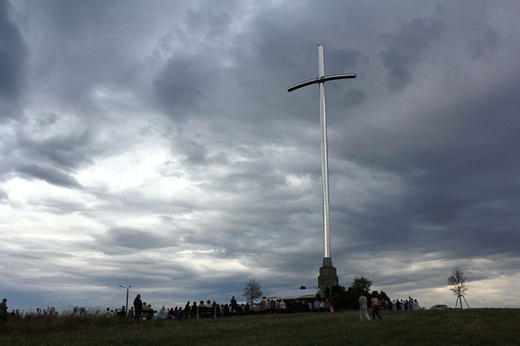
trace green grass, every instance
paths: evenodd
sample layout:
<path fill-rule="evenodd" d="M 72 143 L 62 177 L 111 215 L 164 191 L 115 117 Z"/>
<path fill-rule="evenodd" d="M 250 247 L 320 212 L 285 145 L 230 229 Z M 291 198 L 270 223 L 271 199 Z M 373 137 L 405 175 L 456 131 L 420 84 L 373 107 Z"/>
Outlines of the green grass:
<path fill-rule="evenodd" d="M 357 311 L 330 313 L 317 313 L 278 315 L 236 316 L 217 319 L 189 320 L 179 321 L 165 320 L 145 321 L 140 324 L 128 323 L 113 319 L 108 320 L 101 317 L 82 318 L 64 317 L 21 319 L 11 319 L 1 324 L 0 344 L 5 345 L 182 345 L 375 345 L 520 345 L 520 331 L 518 327 L 520 309 L 469 309 L 465 310 L 433 311 L 382 311 L 383 320 L 360 322 Z"/>

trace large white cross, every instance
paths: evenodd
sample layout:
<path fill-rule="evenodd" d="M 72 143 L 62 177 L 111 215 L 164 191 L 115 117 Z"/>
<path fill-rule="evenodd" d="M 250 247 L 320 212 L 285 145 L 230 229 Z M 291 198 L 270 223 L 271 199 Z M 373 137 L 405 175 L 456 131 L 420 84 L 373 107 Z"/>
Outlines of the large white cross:
<path fill-rule="evenodd" d="M 327 130 L 326 116 L 325 95 L 325 82 L 328 81 L 340 79 L 352 79 L 357 77 L 355 73 L 325 76 L 324 67 L 324 59 L 323 46 L 318 44 L 319 70 L 319 74 L 317 78 L 296 84 L 288 88 L 288 92 L 290 92 L 312 84 L 319 84 L 320 90 L 320 110 L 321 132 L 322 175 L 323 187 L 323 220 L 324 242 L 324 264 L 326 258 L 332 266 L 330 250 L 330 239 L 329 216 L 329 194 L 328 171 L 328 153 Z"/>

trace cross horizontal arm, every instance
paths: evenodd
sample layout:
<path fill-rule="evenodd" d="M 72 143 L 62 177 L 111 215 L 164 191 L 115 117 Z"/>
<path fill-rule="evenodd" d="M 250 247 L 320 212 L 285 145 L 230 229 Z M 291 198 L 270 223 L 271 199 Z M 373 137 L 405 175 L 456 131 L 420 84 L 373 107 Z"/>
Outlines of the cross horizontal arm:
<path fill-rule="evenodd" d="M 356 78 L 356 74 L 354 73 L 350 73 L 352 74 L 341 74 L 326 76 L 320 77 L 302 82 L 294 85 L 288 88 L 288 92 L 290 92 L 309 85 L 313 84 L 322 83 L 328 81 L 342 79 L 351 79 Z"/>
<path fill-rule="evenodd" d="M 327 76 L 320 78 L 324 81 L 322 82 L 328 81 L 342 79 L 352 79 L 356 78 L 356 74 L 355 73 L 352 73 L 348 74 L 340 74 Z"/>
<path fill-rule="evenodd" d="M 320 79 L 319 78 L 315 78 L 317 79 L 308 80 L 294 85 L 288 88 L 288 92 L 294 91 L 295 90 L 312 84 L 319 83 Z"/>

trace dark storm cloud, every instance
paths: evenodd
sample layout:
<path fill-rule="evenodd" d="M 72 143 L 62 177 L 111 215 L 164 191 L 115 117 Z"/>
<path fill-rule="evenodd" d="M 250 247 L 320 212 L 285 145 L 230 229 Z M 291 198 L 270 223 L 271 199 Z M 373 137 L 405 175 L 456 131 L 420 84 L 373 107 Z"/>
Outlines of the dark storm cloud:
<path fill-rule="evenodd" d="M 487 58 L 495 54 L 500 48 L 500 39 L 497 33 L 485 23 L 481 23 L 478 26 L 478 31 L 475 36 L 467 45 L 467 50 L 472 60 Z"/>
<path fill-rule="evenodd" d="M 12 7 L 7 0 L 1 0 L 0 3 L 0 119 L 11 118 L 17 118 L 19 113 L 19 108 L 24 89 L 25 61 L 27 57 L 27 50 L 23 38 L 19 29 L 11 20 Z"/>
<path fill-rule="evenodd" d="M 358 50 L 350 49 L 327 49 L 327 69 L 331 72 L 325 73 L 330 74 L 351 73 L 351 69 L 354 70 L 358 70 L 362 62 L 368 60 L 366 56 Z"/>
<path fill-rule="evenodd" d="M 67 134 L 63 135 L 59 134 L 42 139 L 36 138 L 32 138 L 30 133 L 20 135 L 18 142 L 19 146 L 25 161 L 49 164 L 64 170 L 72 170 L 78 168 L 83 164 L 90 161 L 90 155 L 94 154 L 98 149 L 89 147 L 90 141 L 90 136 L 88 131 L 83 130 L 84 132 Z M 52 131 L 51 127 L 43 126 L 38 128 L 38 131 Z M 55 123 L 51 119 L 50 124 Z"/>
<path fill-rule="evenodd" d="M 16 171 L 29 178 L 34 178 L 43 180 L 50 184 L 63 187 L 76 188 L 81 188 L 81 186 L 75 178 L 55 168 L 51 167 L 40 166 L 36 164 L 29 164 L 18 166 Z"/>
<path fill-rule="evenodd" d="M 188 164 L 193 164 L 198 165 L 205 164 L 206 158 L 207 160 L 208 151 L 205 146 L 205 145 L 199 142 L 192 140 L 188 140 L 182 143 L 182 152 L 187 155 L 186 160 Z"/>
<path fill-rule="evenodd" d="M 148 84 L 139 78 L 146 70 L 143 46 L 152 46 L 144 38 L 149 38 L 150 25 L 144 24 L 153 18 L 157 19 L 161 14 L 145 11 L 147 4 L 141 2 L 95 1 L 63 1 L 36 2 L 32 4 L 34 11 L 39 14 L 30 13 L 31 24 L 26 31 L 32 42 L 32 51 L 38 55 L 38 60 L 33 60 L 32 72 L 36 78 L 32 81 L 32 88 L 37 90 L 48 99 L 60 100 L 56 104 L 62 112 L 88 114 L 88 121 L 91 126 L 95 125 L 97 120 L 108 121 L 106 111 L 99 102 L 98 93 L 101 88 L 116 92 L 139 92 L 144 99 L 146 92 L 144 86 Z M 130 11 L 122 11 L 119 6 L 136 6 Z M 135 39 L 142 38 L 141 45 L 136 45 Z M 139 10 L 142 5 L 145 9 Z"/>
<path fill-rule="evenodd" d="M 498 200 L 512 196 L 507 192 L 516 190 L 514 177 L 520 168 L 520 160 L 515 153 L 515 149 L 520 145 L 520 140 L 516 134 L 520 129 L 520 121 L 515 110 L 520 104 L 513 90 L 520 85 L 512 75 L 511 85 L 500 86 L 484 95 L 468 99 L 464 104 L 454 105 L 447 115 L 458 119 L 451 136 L 438 143 L 438 147 L 422 152 L 415 153 L 411 162 L 423 173 L 418 175 L 416 179 L 421 182 L 422 190 L 445 196 L 461 203 L 458 208 L 448 202 L 444 208 L 436 209 L 454 217 L 461 216 L 469 202 L 479 204 L 483 200 Z M 419 199 L 434 202 L 439 198 L 428 198 Z M 434 219 L 442 215 L 431 215 Z"/>
<path fill-rule="evenodd" d="M 171 246 L 171 242 L 168 238 L 150 233 L 150 231 L 136 228 L 122 227 L 112 227 L 104 233 L 98 236 L 96 236 L 98 244 L 102 247 L 104 252 L 109 253 L 117 252 L 120 250 L 134 250 L 139 249 L 144 251 Z"/>
<path fill-rule="evenodd" d="M 207 98 L 213 75 L 211 68 L 207 66 L 206 62 L 193 57 L 192 59 L 180 60 L 171 59 L 161 72 L 159 77 L 155 83 L 155 90 L 158 98 L 164 106 L 166 112 L 175 118 L 183 118 L 189 115 L 187 111 L 202 102 Z"/>
<path fill-rule="evenodd" d="M 337 208 L 335 215 L 341 220 L 341 215 L 350 215 L 351 220 L 340 221 L 339 224 L 350 223 L 355 230 L 351 235 L 356 239 L 361 239 L 368 244 L 376 244 L 385 239 L 378 247 L 383 251 L 397 248 L 422 248 L 426 253 L 435 249 L 443 251 L 445 258 L 452 258 L 515 251 L 514 246 L 518 237 L 514 225 L 519 220 L 513 211 L 520 203 L 516 173 L 520 168 L 520 161 L 514 151 L 520 144 L 517 133 L 520 129 L 520 123 L 517 116 L 519 105 L 515 90 L 520 87 L 514 74 L 480 94 L 467 93 L 466 97 L 451 104 L 439 103 L 436 108 L 423 110 L 420 118 L 412 119 L 412 131 L 391 135 L 391 131 L 368 133 L 347 144 L 350 158 L 367 165 L 378 164 L 378 170 L 389 172 L 398 179 L 401 194 L 385 194 L 385 190 L 375 191 L 373 198 L 363 210 Z M 461 246 L 452 246 L 453 242 Z"/>
<path fill-rule="evenodd" d="M 342 102 L 342 104 L 344 108 L 348 108 L 362 104 L 367 98 L 367 96 L 365 92 L 355 89 L 353 89 L 346 92 L 344 98 Z"/>
<path fill-rule="evenodd" d="M 415 19 L 411 23 L 401 26 L 399 32 L 394 34 L 386 34 L 381 37 L 387 46 L 385 51 L 381 53 L 380 57 L 383 64 L 388 70 L 386 80 L 389 89 L 393 91 L 400 91 L 412 82 L 412 74 L 415 67 L 425 59 L 429 49 L 442 49 L 442 46 L 431 47 L 434 43 L 438 41 L 446 29 L 445 24 L 438 20 L 434 19 Z"/>
<path fill-rule="evenodd" d="M 349 150 L 352 159 L 359 155 L 365 157 L 361 162 L 368 164 L 380 163 L 379 169 L 389 171 L 401 181 L 402 193 L 385 195 L 385 189 L 374 193 L 374 198 L 363 211 L 349 210 L 343 213 L 353 216 L 358 229 L 367 239 L 376 244 L 380 238 L 388 239 L 381 246 L 409 245 L 418 246 L 423 243 L 438 244 L 453 256 L 475 252 L 489 253 L 505 245 L 504 251 L 512 251 L 513 247 L 503 244 L 504 239 L 516 239 L 514 227 L 505 226 L 518 219 L 510 213 L 520 202 L 517 197 L 518 179 L 514 177 L 520 168 L 520 161 L 513 152 L 520 144 L 515 133 L 520 130 L 520 124 L 515 114 L 519 102 L 514 95 L 516 87 L 507 84 L 492 90 L 486 95 L 468 99 L 462 103 L 452 105 L 449 109 L 443 107 L 433 112 L 446 112 L 441 116 L 445 119 L 451 118 L 451 131 L 445 131 L 441 141 L 432 143 L 427 140 L 439 132 L 435 124 L 410 132 L 402 137 L 379 137 L 380 142 L 374 143 L 375 136 L 370 135 L 357 147 L 361 151 Z M 398 157 L 390 155 L 385 159 L 373 157 L 393 147 L 405 147 L 405 143 L 414 143 L 408 150 L 388 150 L 389 153 L 398 152 Z M 465 244 L 463 250 L 448 246 L 455 239 Z M 413 133 L 422 133 L 422 139 L 414 137 Z M 483 243 L 487 244 L 486 249 L 481 248 Z M 431 111 L 422 114 L 427 117 Z M 513 76 L 510 81 L 517 83 Z"/>
<path fill-rule="evenodd" d="M 452 265 L 468 266 L 474 278 L 493 281 L 499 272 L 516 273 L 518 208 L 518 108 L 517 19 L 518 5 L 496 6 L 483 2 L 442 2 L 438 3 L 309 1 L 288 2 L 204 1 L 18 1 L 10 3 L 18 16 L 5 17 L 6 6 L 0 8 L 1 27 L 16 50 L 5 55 L 12 66 L 9 102 L 25 112 L 20 121 L 0 128 L 1 169 L 0 204 L 0 232 L 4 240 L 0 260 L 12 265 L 4 271 L 3 292 L 41 307 L 41 300 L 16 293 L 15 287 L 47 300 L 111 306 L 125 295 L 119 284 L 130 285 L 154 305 L 209 297 L 221 301 L 239 293 L 250 277 L 261 282 L 266 293 L 277 288 L 315 287 L 323 253 L 319 106 L 318 85 L 288 94 L 289 85 L 318 76 L 317 44 L 324 44 L 326 74 L 357 72 L 355 81 L 327 83 L 332 253 L 342 285 L 348 286 L 355 275 L 368 275 L 391 296 L 420 292 L 425 299 L 438 299 Z M 26 76 L 31 80 L 30 94 L 22 85 Z M 36 179 L 51 183 L 42 192 Z"/>

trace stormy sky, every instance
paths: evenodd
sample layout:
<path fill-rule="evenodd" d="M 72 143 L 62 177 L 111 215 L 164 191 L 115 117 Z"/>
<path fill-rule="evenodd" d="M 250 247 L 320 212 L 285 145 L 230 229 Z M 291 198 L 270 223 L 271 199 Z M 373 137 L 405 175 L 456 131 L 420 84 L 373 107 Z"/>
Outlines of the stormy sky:
<path fill-rule="evenodd" d="M 326 82 L 329 151 L 331 255 L 342 286 L 349 287 L 354 277 L 364 275 L 373 280 L 373 289 L 385 291 L 392 299 L 414 297 L 424 306 L 456 303 L 445 282 L 454 267 L 461 266 L 468 278 L 467 302 L 472 307 L 519 307 L 520 256 L 520 63 L 520 1 L 387 1 L 225 0 L 221 1 L 47 0 L 0 0 L 0 295 L 7 297 L 9 308 L 29 310 L 38 307 L 104 306 L 121 307 L 127 293 L 118 285 L 130 286 L 130 300 L 139 292 L 153 307 L 182 305 L 188 300 L 215 300 L 225 304 L 233 294 L 241 300 L 245 284 L 252 278 L 261 284 L 265 295 L 276 289 L 315 288 L 323 254 L 319 89 L 317 84 L 289 93 L 287 87 L 318 76 L 318 44 L 324 45 L 326 74 L 357 73 L 357 79 Z"/>

